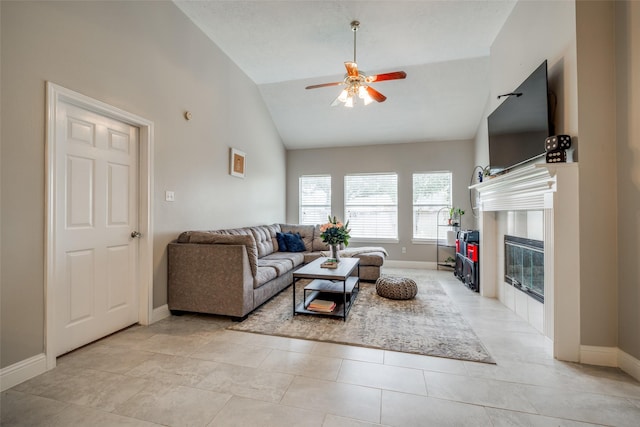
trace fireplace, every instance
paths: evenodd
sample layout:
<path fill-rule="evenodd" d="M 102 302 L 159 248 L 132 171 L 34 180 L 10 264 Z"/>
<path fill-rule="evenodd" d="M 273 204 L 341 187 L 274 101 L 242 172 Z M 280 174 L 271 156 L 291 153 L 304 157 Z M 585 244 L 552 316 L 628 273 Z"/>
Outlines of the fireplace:
<path fill-rule="evenodd" d="M 540 302 L 544 302 L 544 242 L 539 240 L 527 239 L 509 235 L 504 235 L 504 280 L 515 288 L 525 293 Z"/>
<path fill-rule="evenodd" d="M 579 200 L 579 176 L 577 163 L 557 164 L 532 164 L 515 169 L 501 176 L 486 180 L 470 187 L 471 191 L 477 191 L 478 225 L 481 237 L 480 250 L 483 255 L 480 261 L 480 281 L 483 285 L 480 290 L 482 296 L 496 298 L 509 307 L 511 302 L 515 301 L 512 309 L 518 314 L 520 307 L 527 307 L 527 321 L 533 325 L 541 325 L 542 332 L 552 343 L 554 357 L 567 361 L 580 361 L 580 279 Z M 542 210 L 544 225 L 542 239 L 544 243 L 544 281 L 542 287 L 544 294 L 544 305 L 504 282 L 503 238 L 505 234 L 538 238 L 527 234 L 527 230 L 502 228 L 498 218 L 501 212 Z M 542 320 L 531 318 L 529 307 L 542 306 Z"/>

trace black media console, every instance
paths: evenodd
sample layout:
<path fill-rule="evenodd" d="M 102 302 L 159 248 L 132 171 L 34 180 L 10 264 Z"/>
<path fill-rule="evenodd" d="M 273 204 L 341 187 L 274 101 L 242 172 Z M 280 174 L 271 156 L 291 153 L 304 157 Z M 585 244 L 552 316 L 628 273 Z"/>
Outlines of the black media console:
<path fill-rule="evenodd" d="M 454 275 L 468 287 L 475 292 L 479 292 L 480 287 L 479 270 L 479 231 L 475 230 L 462 230 L 458 232 L 456 242 L 456 257 L 455 262 Z"/>

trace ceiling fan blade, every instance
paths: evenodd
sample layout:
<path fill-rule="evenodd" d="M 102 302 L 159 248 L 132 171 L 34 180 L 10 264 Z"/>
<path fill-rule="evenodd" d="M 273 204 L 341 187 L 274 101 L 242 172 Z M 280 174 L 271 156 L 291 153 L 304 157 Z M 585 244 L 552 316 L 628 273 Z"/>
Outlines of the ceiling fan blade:
<path fill-rule="evenodd" d="M 385 73 L 366 77 L 366 82 L 368 83 L 381 81 L 401 79 L 405 79 L 407 75 L 405 71 L 397 71 L 395 72 Z"/>
<path fill-rule="evenodd" d="M 312 89 L 324 87 L 335 86 L 343 84 L 345 82 L 334 82 L 330 83 L 327 83 L 314 85 L 308 86 L 304 89 Z"/>
<path fill-rule="evenodd" d="M 379 102 L 383 102 L 388 98 L 376 90 L 369 86 L 367 86 L 366 89 L 367 93 L 376 101 Z"/>
<path fill-rule="evenodd" d="M 349 77 L 358 77 L 359 74 L 357 65 L 355 62 L 349 61 L 350 62 L 345 62 L 345 66 Z"/>

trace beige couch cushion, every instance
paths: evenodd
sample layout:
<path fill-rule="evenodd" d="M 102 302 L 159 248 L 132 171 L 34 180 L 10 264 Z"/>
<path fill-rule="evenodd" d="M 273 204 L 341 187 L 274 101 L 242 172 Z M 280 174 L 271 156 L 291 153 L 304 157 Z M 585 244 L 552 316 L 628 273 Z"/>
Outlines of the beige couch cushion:
<path fill-rule="evenodd" d="M 306 251 L 311 251 L 314 232 L 314 226 L 312 225 L 285 224 L 280 224 L 281 231 L 284 233 L 289 232 L 294 233 L 299 233 L 302 239 L 306 249 Z"/>
<path fill-rule="evenodd" d="M 312 243 L 312 251 L 324 251 L 329 250 L 329 246 L 327 243 L 323 242 L 321 236 L 320 225 L 316 225 L 314 228 L 314 237 Z"/>
<path fill-rule="evenodd" d="M 279 225 L 265 225 L 263 226 L 248 227 L 251 233 L 255 239 L 258 251 L 258 259 L 277 251 L 278 246 L 275 233 L 279 231 Z"/>
<path fill-rule="evenodd" d="M 178 243 L 212 244 L 244 245 L 247 251 L 251 272 L 255 276 L 257 272 L 257 268 L 258 252 L 255 240 L 251 234 L 243 235 L 221 234 L 217 231 L 188 231 L 180 234 L 178 238 Z"/>

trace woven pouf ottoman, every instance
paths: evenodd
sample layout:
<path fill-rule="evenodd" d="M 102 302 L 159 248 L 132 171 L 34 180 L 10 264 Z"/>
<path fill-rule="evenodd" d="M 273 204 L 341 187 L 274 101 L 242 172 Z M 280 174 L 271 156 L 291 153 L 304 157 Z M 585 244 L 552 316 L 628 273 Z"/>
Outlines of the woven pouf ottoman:
<path fill-rule="evenodd" d="M 418 289 L 416 282 L 411 279 L 401 277 L 385 276 L 377 279 L 376 282 L 376 291 L 378 295 L 386 298 L 398 300 L 406 300 L 414 298 L 417 294 Z"/>

